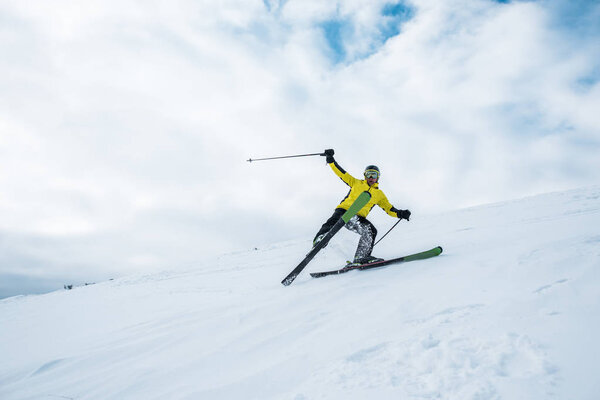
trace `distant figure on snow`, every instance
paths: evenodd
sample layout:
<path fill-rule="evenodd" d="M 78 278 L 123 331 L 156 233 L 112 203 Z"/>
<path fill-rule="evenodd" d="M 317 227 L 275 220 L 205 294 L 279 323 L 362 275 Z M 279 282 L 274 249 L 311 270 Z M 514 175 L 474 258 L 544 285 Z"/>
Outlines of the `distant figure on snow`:
<path fill-rule="evenodd" d="M 354 259 L 352 264 L 364 264 L 382 260 L 371 255 L 377 233 L 375 226 L 365 218 L 376 204 L 392 217 L 409 220 L 411 214 L 410 210 L 400 210 L 393 207 L 383 192 L 378 187 L 378 182 L 380 175 L 380 169 L 374 165 L 366 166 L 364 173 L 364 180 L 360 180 L 350 175 L 334 160 L 334 149 L 329 149 L 324 152 L 328 164 L 337 176 L 350 187 L 350 191 L 336 208 L 332 216 L 325 222 L 317 233 L 313 241 L 313 247 L 320 241 L 342 216 L 362 192 L 367 191 L 371 194 L 371 200 L 344 226 L 349 230 L 359 234 L 360 238 Z"/>

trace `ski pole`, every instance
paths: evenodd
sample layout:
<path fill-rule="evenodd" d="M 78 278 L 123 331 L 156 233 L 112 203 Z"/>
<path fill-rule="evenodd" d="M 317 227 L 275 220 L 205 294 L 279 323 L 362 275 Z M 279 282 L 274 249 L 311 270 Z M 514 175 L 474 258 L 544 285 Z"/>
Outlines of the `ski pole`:
<path fill-rule="evenodd" d="M 373 246 L 373 247 L 387 236 L 391 231 L 401 220 L 399 220 L 382 236 Z"/>
<path fill-rule="evenodd" d="M 287 156 L 271 157 L 267 158 L 251 159 L 251 158 L 246 161 L 250 162 L 256 161 L 271 160 L 278 159 L 293 158 L 298 157 L 317 156 L 323 156 L 326 154 L 324 153 L 314 153 L 310 154 L 294 155 Z"/>

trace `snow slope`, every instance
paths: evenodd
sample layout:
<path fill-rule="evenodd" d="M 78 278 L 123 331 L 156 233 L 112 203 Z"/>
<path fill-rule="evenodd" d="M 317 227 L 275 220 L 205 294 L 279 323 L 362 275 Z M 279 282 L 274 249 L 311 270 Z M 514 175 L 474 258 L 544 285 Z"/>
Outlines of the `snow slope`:
<path fill-rule="evenodd" d="M 310 247 L 310 239 L 228 254 L 186 270 L 132 277 L 45 295 L 14 297 L 0 301 L 0 399 L 306 399 L 564 399 L 591 400 L 600 398 L 598 371 L 600 349 L 600 185 L 425 217 L 414 216 L 410 223 L 403 222 L 376 248 L 375 255 L 389 258 L 443 245 L 444 253 L 438 258 L 318 279 L 309 278 L 308 272 L 334 268 L 352 255 L 358 237 L 344 229 L 288 288 L 279 282 L 299 262 Z"/>

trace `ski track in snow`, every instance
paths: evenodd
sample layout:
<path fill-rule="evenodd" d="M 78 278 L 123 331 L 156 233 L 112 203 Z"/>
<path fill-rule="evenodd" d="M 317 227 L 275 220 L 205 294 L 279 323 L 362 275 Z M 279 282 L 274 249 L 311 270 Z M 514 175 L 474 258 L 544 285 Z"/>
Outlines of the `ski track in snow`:
<path fill-rule="evenodd" d="M 79 399 L 429 399 L 472 400 L 557 399 L 596 400 L 600 389 L 597 377 L 600 329 L 600 186 L 477 207 L 434 216 L 414 216 L 410 223 L 402 224 L 376 248 L 377 255 L 388 258 L 442 246 L 445 252 L 437 258 L 312 280 L 307 273 L 342 266 L 353 254 L 358 238 L 343 230 L 288 288 L 278 283 L 307 254 L 311 240 L 292 241 L 226 254 L 192 267 L 152 274 L 131 276 L 94 285 L 37 296 L 19 296 L 0 301 L 0 400 Z"/>
<path fill-rule="evenodd" d="M 360 350 L 324 369 L 315 372 L 314 379 L 320 381 L 318 387 L 332 387 L 340 389 L 340 398 L 346 398 L 348 392 L 353 394 L 349 398 L 363 398 L 370 391 L 390 392 L 401 398 L 466 398 L 489 399 L 501 398 L 498 387 L 505 380 L 517 380 L 530 387 L 524 389 L 531 390 L 531 385 L 539 386 L 537 392 L 543 392 L 544 386 L 553 386 L 556 382 L 556 368 L 551 365 L 543 348 L 528 337 L 515 334 L 510 334 L 491 340 L 482 340 L 475 337 L 456 335 L 449 335 L 442 338 L 430 334 L 424 338 L 415 338 L 404 342 L 384 343 Z M 308 398 L 319 398 L 318 393 L 309 393 Z"/>

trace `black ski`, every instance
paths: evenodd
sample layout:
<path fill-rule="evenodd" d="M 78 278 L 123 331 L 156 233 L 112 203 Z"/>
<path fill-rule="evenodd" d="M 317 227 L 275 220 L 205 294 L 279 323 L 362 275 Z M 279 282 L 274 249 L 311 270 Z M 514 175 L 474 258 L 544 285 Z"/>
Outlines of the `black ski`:
<path fill-rule="evenodd" d="M 300 263 L 285 277 L 281 283 L 286 286 L 290 285 L 294 280 L 321 249 L 325 247 L 333 236 L 355 215 L 368 203 L 371 198 L 371 194 L 366 191 L 361 193 L 355 201 L 329 231 L 321 241 L 317 243 Z"/>
<path fill-rule="evenodd" d="M 437 256 L 441 254 L 443 249 L 439 246 L 430 250 L 402 257 L 386 260 L 378 261 L 366 264 L 358 265 L 352 265 L 339 269 L 330 271 L 310 273 L 310 275 L 315 278 L 324 277 L 324 276 L 341 274 L 357 269 L 362 270 L 381 267 L 392 264 L 412 261 L 417 260 L 425 259 Z"/>

